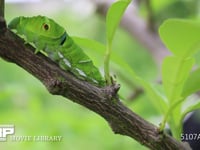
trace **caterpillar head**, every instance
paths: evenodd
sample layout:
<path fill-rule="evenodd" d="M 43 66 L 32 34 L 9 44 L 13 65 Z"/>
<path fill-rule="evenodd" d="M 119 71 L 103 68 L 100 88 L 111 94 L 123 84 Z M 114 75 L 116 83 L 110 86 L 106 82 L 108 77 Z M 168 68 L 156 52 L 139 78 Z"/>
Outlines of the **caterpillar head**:
<path fill-rule="evenodd" d="M 43 16 L 36 16 L 32 17 L 17 17 L 10 22 L 8 26 L 11 29 L 16 29 L 19 34 L 23 34 L 28 37 L 32 34 L 32 35 L 36 35 L 33 37 L 40 37 L 37 39 L 31 39 L 31 41 L 38 40 L 38 39 L 42 40 L 46 40 L 46 41 L 50 40 L 54 40 L 58 42 L 60 44 L 64 43 L 65 40 L 67 35 L 64 28 L 62 27 L 53 20 L 47 17 Z"/>

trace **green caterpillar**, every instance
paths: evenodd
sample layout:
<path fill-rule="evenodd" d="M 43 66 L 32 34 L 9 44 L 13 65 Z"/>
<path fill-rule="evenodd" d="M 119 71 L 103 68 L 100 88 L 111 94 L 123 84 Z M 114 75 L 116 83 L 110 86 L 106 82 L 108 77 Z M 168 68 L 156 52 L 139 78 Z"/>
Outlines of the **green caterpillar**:
<path fill-rule="evenodd" d="M 58 24 L 53 20 L 44 16 L 25 17 L 21 16 L 23 17 L 17 17 L 15 18 L 10 22 L 8 26 L 10 29 L 14 29 L 16 30 L 18 34 L 25 36 L 27 42 L 30 42 L 34 44 L 36 48 L 36 53 L 39 51 L 44 51 L 53 61 L 57 62 L 62 69 L 72 72 L 77 78 L 82 79 L 94 84 L 101 86 L 103 86 L 105 83 L 98 69 L 96 68 L 91 60 L 83 51 L 79 46 L 75 44 L 68 34 L 66 33 L 65 29 Z"/>

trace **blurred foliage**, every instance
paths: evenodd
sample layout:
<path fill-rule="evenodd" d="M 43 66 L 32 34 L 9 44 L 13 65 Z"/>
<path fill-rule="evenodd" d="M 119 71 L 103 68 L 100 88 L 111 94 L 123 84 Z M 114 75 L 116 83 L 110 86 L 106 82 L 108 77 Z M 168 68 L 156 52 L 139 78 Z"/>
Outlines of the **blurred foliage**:
<path fill-rule="evenodd" d="M 31 75 L 19 67 L 13 64 L 6 62 L 0 58 L 0 124 L 15 124 L 15 135 L 31 135 L 29 136 L 42 135 L 52 136 L 54 135 L 63 136 L 62 142 L 5 142 L 0 144 L 0 149 L 4 150 L 9 149 L 40 149 L 47 150 L 52 149 L 82 150 L 86 149 L 105 150 L 127 150 L 138 149 L 143 150 L 147 149 L 139 144 L 131 138 L 119 135 L 114 135 L 109 126 L 101 117 L 90 111 L 62 97 L 50 95 L 43 85 Z M 14 17 L 19 16 L 45 15 L 53 19 L 65 28 L 70 35 L 94 39 L 104 44 L 106 43 L 106 39 L 105 20 L 100 16 L 95 14 L 95 8 L 88 3 L 81 7 L 81 9 L 72 2 L 65 2 L 50 1 L 45 0 L 45 2 L 37 3 L 13 3 L 6 4 L 5 15 L 8 22 Z M 142 45 L 136 41 L 125 31 L 119 28 L 116 33 L 113 42 L 113 52 L 121 56 L 134 70 L 138 75 L 149 81 L 155 81 L 157 77 L 157 68 L 151 56 Z M 162 120 L 150 101 L 144 93 L 135 99 L 124 102 L 139 115 L 157 125 Z M 130 84 L 126 79 L 126 72 L 121 68 L 116 69 L 115 65 L 111 63 L 112 75 L 116 77 L 118 82 L 121 84 L 120 95 L 126 98 L 133 94 L 135 86 Z M 153 0 L 152 3 L 156 14 L 162 14 L 159 12 L 164 11 L 168 6 L 173 4 L 174 0 Z M 95 64 L 103 70 L 103 57 L 91 52 L 86 49 L 86 53 L 91 57 Z M 156 18 L 163 20 L 164 17 L 157 15 Z"/>
<path fill-rule="evenodd" d="M 160 0 L 151 0 L 150 4 L 152 9 L 151 16 L 153 17 L 154 23 L 157 27 L 165 20 L 169 18 L 198 18 L 199 16 L 200 3 L 199 0 Z M 141 14 L 143 14 L 145 16 L 149 16 L 148 13 L 149 13 L 147 9 L 146 8 L 146 3 L 143 2 L 149 0 L 141 0 L 141 2 L 142 2 L 140 6 Z"/>
<path fill-rule="evenodd" d="M 187 98 L 196 92 L 199 91 L 200 87 L 198 83 L 199 81 L 199 69 L 193 70 L 195 63 L 195 58 L 194 56 L 200 47 L 200 43 L 199 39 L 200 31 L 199 21 L 182 19 L 168 19 L 160 26 L 159 30 L 159 34 L 163 42 L 166 46 L 172 53 L 174 55 L 166 57 L 163 61 L 162 68 L 162 77 L 163 85 L 165 93 L 163 96 L 165 96 L 168 102 L 168 112 L 165 113 L 165 116 L 160 128 L 163 129 L 166 121 L 167 121 L 170 127 L 172 134 L 175 138 L 180 140 L 180 135 L 182 132 L 182 124 L 183 120 L 188 113 L 200 108 L 200 102 L 195 103 L 191 102 L 185 109 L 183 109 L 184 103 L 187 99 Z"/>
<path fill-rule="evenodd" d="M 199 1 L 197 0 L 174 0 L 174 1 L 165 6 L 161 9 L 155 14 L 155 18 L 156 20 L 159 24 L 166 19 L 171 18 L 193 18 L 197 15 L 199 7 Z"/>

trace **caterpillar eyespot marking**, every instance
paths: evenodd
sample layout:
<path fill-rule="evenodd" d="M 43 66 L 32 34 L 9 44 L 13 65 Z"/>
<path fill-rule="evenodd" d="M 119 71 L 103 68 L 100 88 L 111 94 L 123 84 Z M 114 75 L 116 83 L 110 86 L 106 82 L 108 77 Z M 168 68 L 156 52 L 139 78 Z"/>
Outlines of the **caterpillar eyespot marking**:
<path fill-rule="evenodd" d="M 50 29 L 48 28 L 50 28 L 48 24 L 43 24 L 44 31 L 45 29 L 46 31 Z"/>

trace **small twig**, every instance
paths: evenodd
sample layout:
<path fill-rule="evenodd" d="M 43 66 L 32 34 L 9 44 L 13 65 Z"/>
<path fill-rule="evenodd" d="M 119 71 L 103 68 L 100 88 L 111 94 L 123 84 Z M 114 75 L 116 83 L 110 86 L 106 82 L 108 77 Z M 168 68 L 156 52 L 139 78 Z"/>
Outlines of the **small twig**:
<path fill-rule="evenodd" d="M 4 33 L 6 30 L 6 23 L 3 17 L 1 15 L 0 18 L 0 34 Z"/>
<path fill-rule="evenodd" d="M 6 28 L 6 23 L 4 17 L 4 13 L 5 1 L 4 0 L 0 0 L 0 34 L 4 32 L 5 32 Z"/>
<path fill-rule="evenodd" d="M 4 19 L 4 13 L 5 1 L 4 0 L 0 0 L 0 17 L 3 17 Z"/>
<path fill-rule="evenodd" d="M 154 16 L 153 11 L 151 4 L 151 0 L 144 0 L 146 6 L 147 12 L 147 21 L 148 25 L 147 25 L 150 31 L 155 32 L 156 32 L 154 20 Z"/>

